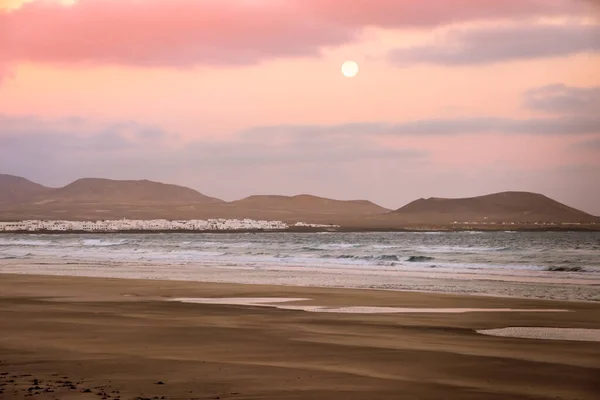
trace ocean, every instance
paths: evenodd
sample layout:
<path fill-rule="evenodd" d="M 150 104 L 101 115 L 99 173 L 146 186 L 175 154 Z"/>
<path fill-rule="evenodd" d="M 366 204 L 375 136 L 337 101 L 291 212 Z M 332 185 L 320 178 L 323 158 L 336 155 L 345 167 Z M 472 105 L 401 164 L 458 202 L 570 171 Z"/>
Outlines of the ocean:
<path fill-rule="evenodd" d="M 483 290 L 461 289 L 460 281 L 476 281 L 482 289 L 491 282 L 506 282 L 511 285 L 530 283 L 555 287 L 557 291 L 586 292 L 562 297 L 572 299 L 600 300 L 600 237 L 600 232 L 461 232 L 397 233 L 255 233 L 183 234 L 176 233 L 154 234 L 0 234 L 0 272 L 28 273 L 156 279 L 171 279 L 249 283 L 267 283 L 315 286 L 359 287 L 482 293 Z M 557 298 L 555 294 L 529 296 L 512 290 L 507 293 L 526 297 Z"/>

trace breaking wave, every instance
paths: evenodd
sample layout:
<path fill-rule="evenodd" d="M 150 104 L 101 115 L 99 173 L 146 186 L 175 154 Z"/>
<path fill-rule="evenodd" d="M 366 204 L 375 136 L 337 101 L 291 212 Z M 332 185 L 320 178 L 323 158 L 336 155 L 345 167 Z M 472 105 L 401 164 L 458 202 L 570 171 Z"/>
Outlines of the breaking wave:
<path fill-rule="evenodd" d="M 351 260 L 387 261 L 400 261 L 400 258 L 396 255 L 380 255 L 376 256 L 370 255 L 353 255 L 349 254 L 335 255 L 326 254 L 319 257 L 320 258 L 328 259 Z"/>
<path fill-rule="evenodd" d="M 550 266 L 545 269 L 545 271 L 556 272 L 587 272 L 583 267 L 579 266 Z"/>
<path fill-rule="evenodd" d="M 31 239 L 33 240 L 23 239 L 14 239 L 10 238 L 8 239 L 2 238 L 0 241 L 0 246 L 49 246 L 53 245 L 53 242 L 49 240 L 39 240 Z"/>
<path fill-rule="evenodd" d="M 348 268 L 354 270 L 370 270 L 417 271 L 434 268 L 441 273 L 467 272 L 474 274 L 496 273 L 521 275 L 532 274 L 581 274 L 581 279 L 600 279 L 600 265 L 598 261 L 599 233 L 572 234 L 546 233 L 516 233 L 508 235 L 501 232 L 475 235 L 448 233 L 423 234 L 405 233 L 380 233 L 276 234 L 168 234 L 153 235 L 135 234 L 76 234 L 68 235 L 0 234 L 0 260 L 27 259 L 59 260 L 61 264 L 78 260 L 117 263 L 141 260 L 146 263 L 190 264 L 199 269 L 206 265 L 245 266 L 286 266 L 320 268 Z M 0 261 L 0 268 L 11 263 Z"/>
<path fill-rule="evenodd" d="M 426 256 L 411 256 L 405 261 L 412 262 L 424 262 L 429 261 L 434 259 L 434 257 Z"/>
<path fill-rule="evenodd" d="M 128 240 L 125 239 L 115 240 L 93 239 L 85 239 L 81 241 L 84 246 L 99 247 L 103 247 L 116 246 L 123 245 L 128 243 Z"/>

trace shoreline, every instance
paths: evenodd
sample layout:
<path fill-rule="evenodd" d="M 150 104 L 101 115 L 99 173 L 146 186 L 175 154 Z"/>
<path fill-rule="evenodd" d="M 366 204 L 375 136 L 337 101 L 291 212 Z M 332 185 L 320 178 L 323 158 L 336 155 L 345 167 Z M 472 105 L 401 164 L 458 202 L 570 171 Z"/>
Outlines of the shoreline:
<path fill-rule="evenodd" d="M 491 399 L 574 398 L 589 400 L 597 398 L 600 348 L 596 342 L 493 337 L 476 332 L 514 326 L 560 327 L 567 329 L 600 329 L 600 308 L 597 304 L 368 290 L 294 287 L 28 275 L 1 275 L 0 280 L 0 322 L 4 322 L 0 343 L 0 397 L 8 400 L 21 399 L 30 393 L 40 400 L 76 398 L 89 399 L 107 397 L 126 399 L 178 398 L 240 400 L 356 400 L 368 398 L 395 400 L 400 396 L 429 400 L 448 398 L 459 400 Z M 167 300 L 181 297 L 253 297 L 307 298 L 307 303 L 332 307 L 377 307 L 535 309 L 551 312 L 481 312 L 426 314 L 339 314 L 221 304 L 190 304 Z M 570 312 L 549 311 L 564 308 Z"/>
<path fill-rule="evenodd" d="M 508 225 L 506 228 L 488 228 L 476 227 L 454 228 L 435 228 L 427 229 L 405 228 L 372 228 L 368 227 L 360 228 L 351 227 L 329 228 L 308 228 L 270 229 L 209 230 L 119 230 L 91 231 L 79 230 L 75 231 L 39 230 L 31 231 L 27 230 L 13 231 L 0 231 L 0 234 L 47 234 L 49 235 L 90 234 L 166 234 L 170 233 L 177 234 L 230 234 L 234 233 L 245 234 L 299 233 L 411 233 L 446 233 L 479 232 L 486 233 L 501 232 L 600 232 L 600 226 L 596 227 L 590 227 L 586 226 L 578 227 L 559 227 L 545 228 L 525 227 L 521 228 Z"/>
<path fill-rule="evenodd" d="M 600 304 L 600 279 L 585 279 L 577 275 L 550 276 L 543 273 L 536 276 L 504 275 L 500 274 L 432 273 L 420 271 L 366 270 L 357 269 L 349 271 L 334 268 L 300 267 L 274 268 L 232 267 L 196 264 L 151 263 L 139 261 L 120 262 L 76 261 L 69 262 L 42 258 L 28 260 L 6 259 L 0 267 L 0 277 L 4 274 L 92 278 L 138 280 L 209 284 L 260 285 L 277 285 L 289 288 L 309 288 L 359 290 L 378 290 L 400 293 L 404 292 L 492 297 L 511 299 L 554 300 Z"/>
<path fill-rule="evenodd" d="M 303 293 L 350 293 L 367 297 L 371 295 L 385 297 L 388 303 L 394 303 L 399 298 L 414 296 L 421 297 L 425 304 L 429 303 L 429 297 L 437 302 L 448 300 L 461 300 L 461 302 L 488 302 L 496 305 L 513 303 L 524 304 L 530 303 L 539 306 L 545 304 L 549 308 L 562 306 L 567 308 L 571 306 L 589 308 L 597 308 L 600 313 L 600 304 L 595 302 L 554 299 L 544 299 L 496 296 L 490 294 L 480 293 L 473 294 L 410 290 L 399 290 L 380 288 L 359 287 L 311 286 L 259 283 L 249 283 L 160 279 L 130 278 L 95 276 L 65 275 L 57 275 L 29 273 L 12 273 L 0 272 L 0 276 L 6 281 L 0 280 L 0 287 L 7 281 L 30 281 L 84 282 L 88 281 L 97 283 L 110 282 L 126 287 L 131 283 L 133 287 L 137 286 L 162 287 L 180 287 L 191 288 L 195 287 L 234 288 L 234 293 L 252 293 L 257 292 L 278 293 L 282 292 Z M 162 300 L 160 301 L 175 300 L 181 296 L 160 296 L 151 296 L 151 301 Z M 79 296 L 85 297 L 86 295 L 75 289 Z M 66 296 L 56 293 L 54 297 L 60 298 Z M 37 287 L 43 293 L 45 289 Z M 600 319 L 597 325 L 600 329 Z M 46 297 L 45 293 L 44 295 L 38 298 Z"/>

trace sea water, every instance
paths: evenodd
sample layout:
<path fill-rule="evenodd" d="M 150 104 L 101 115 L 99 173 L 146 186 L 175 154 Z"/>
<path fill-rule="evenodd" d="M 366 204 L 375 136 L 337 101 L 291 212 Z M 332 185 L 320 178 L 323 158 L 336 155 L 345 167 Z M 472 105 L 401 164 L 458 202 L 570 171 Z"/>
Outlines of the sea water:
<path fill-rule="evenodd" d="M 0 234 L 0 272 L 45 273 L 73 275 L 161 279 L 205 280 L 208 270 L 245 271 L 244 278 L 224 280 L 245 283 L 260 283 L 261 271 L 279 272 L 277 280 L 264 283 L 298 284 L 301 277 L 310 285 L 319 286 L 319 279 L 337 279 L 339 284 L 324 281 L 323 286 L 344 286 L 344 275 L 382 277 L 380 287 L 385 288 L 386 276 L 418 276 L 432 279 L 454 277 L 519 281 L 528 281 L 532 278 L 544 278 L 547 283 L 569 281 L 592 286 L 600 281 L 600 232 L 455 232 L 421 233 L 394 232 L 390 233 L 247 233 L 190 234 L 176 233 L 152 234 Z"/>

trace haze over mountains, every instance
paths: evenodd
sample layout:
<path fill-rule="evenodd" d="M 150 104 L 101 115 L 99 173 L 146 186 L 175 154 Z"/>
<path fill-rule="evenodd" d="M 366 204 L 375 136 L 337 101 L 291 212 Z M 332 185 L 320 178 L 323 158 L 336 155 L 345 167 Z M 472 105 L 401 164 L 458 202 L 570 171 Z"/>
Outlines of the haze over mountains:
<path fill-rule="evenodd" d="M 156 218 L 177 219 L 238 218 L 271 219 L 293 222 L 331 223 L 352 227 L 373 227 L 390 228 L 423 224 L 434 225 L 446 225 L 455 222 L 499 222 L 504 221 L 527 222 L 600 222 L 599 218 L 567 206 L 540 194 L 524 192 L 506 192 L 464 199 L 444 199 L 438 198 L 420 199 L 392 211 L 366 200 L 343 201 L 324 198 L 304 194 L 296 196 L 258 195 L 231 202 L 226 202 L 185 187 L 149 181 L 120 181 L 91 178 L 81 179 L 61 188 L 49 188 L 20 177 L 0 174 L 0 220 L 43 219 L 63 219 L 86 220 L 131 218 L 136 219 L 152 219 Z"/>

